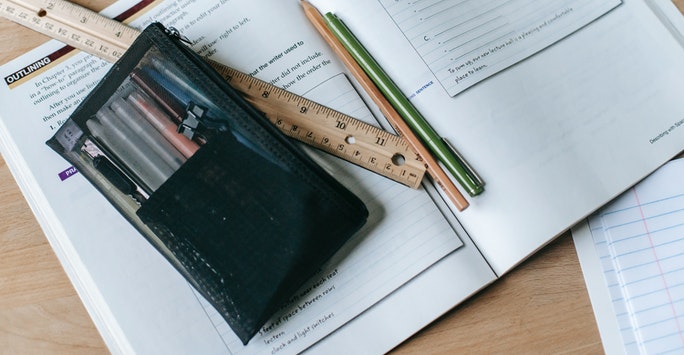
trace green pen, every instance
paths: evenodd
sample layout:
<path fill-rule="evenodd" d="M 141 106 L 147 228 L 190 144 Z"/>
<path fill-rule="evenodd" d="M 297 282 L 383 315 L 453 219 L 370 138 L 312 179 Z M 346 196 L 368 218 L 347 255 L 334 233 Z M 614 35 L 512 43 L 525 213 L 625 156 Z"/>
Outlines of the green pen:
<path fill-rule="evenodd" d="M 326 13 L 324 18 L 329 28 L 359 65 L 370 78 L 412 130 L 422 140 L 424 144 L 447 169 L 470 196 L 476 196 L 484 191 L 484 182 L 456 151 L 453 146 L 439 136 L 435 130 L 431 127 L 417 109 L 413 106 L 360 42 L 339 18 L 331 13 Z"/>

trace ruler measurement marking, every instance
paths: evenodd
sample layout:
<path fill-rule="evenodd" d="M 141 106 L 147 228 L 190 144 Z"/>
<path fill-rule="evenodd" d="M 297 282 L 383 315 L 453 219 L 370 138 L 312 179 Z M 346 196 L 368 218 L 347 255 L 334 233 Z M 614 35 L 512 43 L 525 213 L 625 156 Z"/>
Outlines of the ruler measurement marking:
<path fill-rule="evenodd" d="M 284 133 L 289 136 L 401 183 L 416 188 L 420 185 L 425 167 L 403 138 L 253 77 L 217 63 L 211 63 L 221 76 Z M 119 22 L 102 16 L 95 12 L 64 0 L 0 0 L 0 15 L 18 23 L 111 62 L 118 60 L 139 34 L 137 30 Z M 404 162 L 394 161 L 397 155 L 403 156 Z"/>

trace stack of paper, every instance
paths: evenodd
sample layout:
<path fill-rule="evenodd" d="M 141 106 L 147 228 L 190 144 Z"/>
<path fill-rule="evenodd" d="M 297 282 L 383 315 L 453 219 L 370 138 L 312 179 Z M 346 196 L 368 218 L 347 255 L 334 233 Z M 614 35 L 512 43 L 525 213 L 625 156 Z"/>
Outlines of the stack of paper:
<path fill-rule="evenodd" d="M 684 183 L 684 160 L 680 159 L 666 165 L 589 218 L 587 223 L 572 230 L 606 349 L 622 348 L 629 352 L 658 353 L 679 352 L 684 350 Z"/>

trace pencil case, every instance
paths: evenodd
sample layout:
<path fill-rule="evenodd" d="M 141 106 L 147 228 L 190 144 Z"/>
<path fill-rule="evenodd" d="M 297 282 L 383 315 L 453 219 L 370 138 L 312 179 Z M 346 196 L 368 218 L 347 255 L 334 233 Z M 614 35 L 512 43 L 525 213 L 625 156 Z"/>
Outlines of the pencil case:
<path fill-rule="evenodd" d="M 201 58 L 184 45 L 177 35 L 156 23 L 146 28 L 133 44 L 46 144 L 77 168 L 206 299 L 219 312 L 243 343 L 247 343 L 276 311 L 366 222 L 368 212 L 363 202 L 327 173 L 240 96 Z"/>

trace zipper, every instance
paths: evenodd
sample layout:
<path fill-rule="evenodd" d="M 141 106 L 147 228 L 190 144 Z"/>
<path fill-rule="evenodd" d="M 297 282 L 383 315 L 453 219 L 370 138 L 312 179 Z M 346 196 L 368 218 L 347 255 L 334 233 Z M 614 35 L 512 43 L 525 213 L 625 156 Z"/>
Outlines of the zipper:
<path fill-rule="evenodd" d="M 192 45 L 192 42 L 186 37 L 182 35 L 181 34 L 175 27 L 170 27 L 166 28 L 165 26 L 164 31 L 164 32 L 171 37 L 181 41 L 189 45 Z"/>

